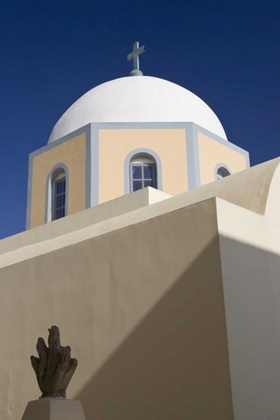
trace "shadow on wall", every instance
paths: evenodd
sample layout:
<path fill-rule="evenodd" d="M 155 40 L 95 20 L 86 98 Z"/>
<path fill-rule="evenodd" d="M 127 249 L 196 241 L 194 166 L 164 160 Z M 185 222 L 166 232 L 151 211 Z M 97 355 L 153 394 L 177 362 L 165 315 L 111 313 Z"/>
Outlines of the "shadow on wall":
<path fill-rule="evenodd" d="M 280 248 L 278 239 L 278 254 L 255 246 L 250 245 L 221 236 L 220 241 L 223 277 L 223 283 L 226 312 L 228 342 L 230 358 L 232 391 L 235 420 L 249 419 L 260 420 L 266 419 L 278 420 L 280 411 L 280 361 L 279 357 L 280 351 Z M 280 237 L 275 224 L 273 231 L 267 230 L 266 235 L 260 229 L 260 233 L 264 238 L 264 245 L 268 246 L 272 243 L 276 243 L 275 238 Z M 273 240 L 268 237 L 272 234 Z"/>
<path fill-rule="evenodd" d="M 172 288 L 151 311 L 76 397 L 81 400 L 87 419 L 110 420 L 153 420 L 157 419 L 228 420 L 233 419 L 228 355 L 221 270 L 219 258 L 219 241 L 217 237 L 204 251 L 196 261 L 177 281 Z"/>

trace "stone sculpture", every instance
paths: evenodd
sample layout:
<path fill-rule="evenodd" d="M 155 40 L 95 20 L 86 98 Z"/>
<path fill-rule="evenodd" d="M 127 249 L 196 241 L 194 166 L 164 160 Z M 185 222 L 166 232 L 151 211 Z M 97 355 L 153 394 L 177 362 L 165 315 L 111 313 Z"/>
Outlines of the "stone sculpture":
<path fill-rule="evenodd" d="M 63 347 L 60 343 L 60 334 L 58 326 L 53 326 L 49 329 L 48 346 L 50 347 L 47 347 L 43 338 L 39 338 L 36 346 L 39 358 L 31 356 L 31 363 L 36 375 L 39 387 L 42 393 L 41 398 L 47 397 L 60 398 L 66 398 L 66 390 L 77 367 L 79 361 L 71 358 L 71 349 L 69 346 Z"/>

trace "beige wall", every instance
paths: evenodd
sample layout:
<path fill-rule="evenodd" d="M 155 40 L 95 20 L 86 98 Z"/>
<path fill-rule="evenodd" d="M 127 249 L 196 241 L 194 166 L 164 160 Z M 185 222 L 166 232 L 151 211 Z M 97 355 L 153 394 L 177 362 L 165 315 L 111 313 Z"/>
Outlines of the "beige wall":
<path fill-rule="evenodd" d="M 119 419 L 152 420 L 189 419 L 196 420 L 233 420 L 227 341 L 215 200 L 211 199 L 146 221 L 119 229 L 120 224 L 127 219 L 127 214 L 105 222 L 103 224 L 115 224 L 115 230 L 106 234 L 85 240 L 0 269 L 0 318 L 9 321 L 0 323 L 1 344 L 0 349 L 0 419 L 19 420 L 27 402 L 40 396 L 29 358 L 31 354 L 36 354 L 35 345 L 38 336 L 47 336 L 47 328 L 54 324 L 60 325 L 62 344 L 71 344 L 73 357 L 78 357 L 79 365 L 69 389 L 68 398 L 77 397 L 82 401 L 87 419 L 115 420 Z M 54 245 L 62 239 L 52 239 Z"/>
<path fill-rule="evenodd" d="M 59 163 L 63 163 L 68 167 L 69 173 L 68 206 L 68 214 L 72 214 L 85 209 L 86 167 L 86 135 L 82 134 L 39 155 L 34 157 L 33 162 L 32 183 L 31 204 L 31 213 L 30 228 L 36 227 L 45 223 L 45 210 L 46 198 L 47 178 L 52 168 Z"/>
<path fill-rule="evenodd" d="M 135 149 L 142 148 L 150 149 L 157 153 L 161 159 L 162 167 L 163 191 L 171 195 L 175 195 L 187 191 L 188 187 L 186 142 L 184 129 L 127 129 L 119 130 L 99 130 L 99 203 L 114 199 L 124 194 L 124 164 L 126 156 Z"/>
<path fill-rule="evenodd" d="M 36 354 L 35 343 L 39 335 L 47 336 L 47 327 L 58 323 L 62 332 L 62 344 L 71 344 L 73 356 L 79 358 L 79 367 L 69 388 L 68 397 L 81 398 L 88 418 L 151 420 L 186 419 L 186 413 L 193 420 L 233 420 L 232 399 L 234 408 L 234 419 L 278 420 L 280 409 L 280 333 L 280 289 L 279 285 L 280 255 L 279 191 L 280 177 L 279 158 L 217 182 L 155 204 L 94 224 L 94 208 L 73 216 L 83 220 L 84 214 L 93 212 L 92 222 L 75 231 L 50 239 L 51 224 L 40 227 L 46 232 L 45 241 L 28 243 L 20 249 L 12 249 L 0 256 L 0 332 L 2 339 L 0 349 L 0 419 L 19 420 L 28 400 L 40 396 L 29 360 L 30 353 Z M 54 222 L 58 233 L 62 224 L 67 225 L 70 218 Z M 209 198 L 214 194 L 224 199 Z"/>
<path fill-rule="evenodd" d="M 243 170 L 247 168 L 246 157 L 242 154 L 234 150 L 199 132 L 198 133 L 198 141 L 199 155 L 200 173 L 201 185 L 202 185 L 215 181 L 215 168 L 217 164 L 222 163 L 226 164 L 230 168 L 232 173 L 235 173 Z"/>
<path fill-rule="evenodd" d="M 1 265 L 1 255 L 9 252 L 13 250 L 19 250 L 33 244 L 37 244 L 37 250 L 39 243 L 85 228 L 89 229 L 90 227 L 108 219 L 131 212 L 137 209 L 150 206 L 150 205 L 167 199 L 171 197 L 167 194 L 153 188 L 148 187 L 123 196 L 105 203 L 95 206 L 61 219 L 37 227 L 7 238 L 0 240 L 0 267 Z"/>
<path fill-rule="evenodd" d="M 280 228 L 279 215 L 275 221 L 270 218 L 256 214 L 219 199 L 217 201 L 219 231 L 223 279 L 223 286 L 225 298 L 226 316 L 231 372 L 231 381 L 235 420 L 251 419 L 258 420 L 268 419 L 279 420 L 280 406 L 279 394 L 280 390 L 280 343 L 279 339 L 280 313 L 280 284 L 279 280 L 280 264 Z M 280 208 L 280 202 L 278 198 L 278 215 Z"/>

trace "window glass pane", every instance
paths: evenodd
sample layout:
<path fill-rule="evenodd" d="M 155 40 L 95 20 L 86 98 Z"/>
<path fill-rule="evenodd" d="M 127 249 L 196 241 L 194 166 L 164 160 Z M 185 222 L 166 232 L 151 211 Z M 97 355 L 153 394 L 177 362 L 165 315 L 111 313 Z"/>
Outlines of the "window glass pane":
<path fill-rule="evenodd" d="M 56 194 L 58 194 L 62 193 L 62 186 L 61 182 L 56 182 Z"/>
<path fill-rule="evenodd" d="M 142 179 L 142 166 L 132 166 L 132 175 L 133 179 Z"/>
<path fill-rule="evenodd" d="M 136 190 L 142 189 L 142 181 L 133 181 L 133 191 L 138 191 Z"/>
<path fill-rule="evenodd" d="M 144 187 L 153 187 L 153 183 L 152 179 L 150 179 L 147 181 L 148 180 L 144 181 Z"/>
<path fill-rule="evenodd" d="M 52 218 L 54 220 L 59 219 L 65 216 L 66 193 L 66 178 L 67 177 L 63 176 L 62 177 L 57 179 L 54 183 L 53 188 L 54 188 L 53 195 L 52 209 L 53 213 Z"/>
<path fill-rule="evenodd" d="M 63 200 L 64 194 L 57 196 L 56 199 L 56 208 L 59 208 L 63 206 Z"/>
<path fill-rule="evenodd" d="M 148 186 L 153 187 L 153 180 L 145 180 L 144 183 L 144 187 L 150 187 Z"/>
<path fill-rule="evenodd" d="M 144 168 L 144 179 L 153 179 L 154 175 L 154 169 L 153 165 L 145 165 Z"/>
<path fill-rule="evenodd" d="M 59 219 L 59 218 L 63 217 L 62 210 L 63 209 L 58 209 L 57 211 L 56 209 L 55 215 L 55 219 Z"/>
<path fill-rule="evenodd" d="M 60 194 L 64 192 L 65 192 L 65 186 L 66 184 L 65 179 L 63 179 L 56 182 L 56 194 Z"/>
<path fill-rule="evenodd" d="M 224 167 L 220 167 L 217 172 L 217 179 L 220 179 L 230 175 L 230 172 Z"/>

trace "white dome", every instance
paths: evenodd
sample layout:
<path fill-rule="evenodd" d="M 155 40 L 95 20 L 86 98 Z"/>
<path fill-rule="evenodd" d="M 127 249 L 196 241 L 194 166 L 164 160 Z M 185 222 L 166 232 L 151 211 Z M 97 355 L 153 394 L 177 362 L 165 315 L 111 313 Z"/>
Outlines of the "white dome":
<path fill-rule="evenodd" d="M 75 102 L 62 116 L 56 124 L 53 129 L 49 139 L 49 143 L 55 141 L 60 138 L 89 123 L 110 123 L 153 122 L 193 122 L 226 140 L 226 135 L 222 126 L 218 118 L 206 103 L 198 97 L 186 89 L 171 82 L 158 78 L 146 76 L 130 76 L 113 80 L 102 84 L 90 90 Z"/>

